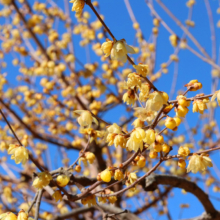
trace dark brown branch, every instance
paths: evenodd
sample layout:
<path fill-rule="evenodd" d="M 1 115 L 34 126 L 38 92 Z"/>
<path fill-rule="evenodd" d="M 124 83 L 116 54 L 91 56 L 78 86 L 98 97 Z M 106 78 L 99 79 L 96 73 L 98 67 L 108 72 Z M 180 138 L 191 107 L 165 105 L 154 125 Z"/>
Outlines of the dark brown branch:
<path fill-rule="evenodd" d="M 116 214 L 121 213 L 120 215 L 120 219 L 123 220 L 141 220 L 140 218 L 135 215 L 131 213 L 125 213 L 125 211 L 119 208 L 113 206 L 107 205 L 99 205 L 100 208 L 106 212 L 113 214 Z M 94 209 L 99 209 L 95 206 L 91 207 L 83 207 L 76 209 L 73 210 L 65 214 L 64 214 L 57 216 L 53 219 L 51 220 L 59 220 L 66 219 L 72 217 L 77 216 L 86 212 L 96 210 Z"/>
<path fill-rule="evenodd" d="M 219 217 L 220 220 L 220 214 L 214 207 L 207 194 L 199 187 L 193 182 L 190 181 L 184 178 L 170 175 L 152 175 L 148 177 L 147 177 L 143 183 L 143 186 L 146 191 L 152 191 L 156 189 L 159 184 L 166 185 L 183 189 L 186 191 L 191 193 L 196 196 L 203 206 L 206 212 L 206 213 L 210 214 L 213 218 Z"/>

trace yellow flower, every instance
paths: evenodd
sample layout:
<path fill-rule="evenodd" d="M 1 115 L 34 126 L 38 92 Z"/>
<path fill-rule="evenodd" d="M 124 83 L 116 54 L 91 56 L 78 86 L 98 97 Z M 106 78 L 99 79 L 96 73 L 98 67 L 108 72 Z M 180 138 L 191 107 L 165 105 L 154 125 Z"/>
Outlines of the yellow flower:
<path fill-rule="evenodd" d="M 123 38 L 123 40 L 117 41 L 116 44 L 115 42 L 111 51 L 111 58 L 112 60 L 116 60 L 120 61 L 124 63 L 127 61 L 127 55 L 128 53 L 133 54 L 135 54 L 136 53 L 132 47 L 126 44 L 126 42 Z"/>
<path fill-rule="evenodd" d="M 174 34 L 169 37 L 170 42 L 173 47 L 176 47 L 178 43 L 178 37 Z"/>
<path fill-rule="evenodd" d="M 8 213 L 4 213 L 0 215 L 0 219 L 3 220 L 17 220 L 17 217 L 14 213 L 10 212 L 6 212 Z"/>
<path fill-rule="evenodd" d="M 102 203 L 106 203 L 107 201 L 107 197 L 98 197 L 98 202 Z M 105 195 L 105 193 L 104 192 L 100 192 L 101 195 Z"/>
<path fill-rule="evenodd" d="M 152 160 L 153 159 L 157 158 L 158 155 L 157 152 L 153 151 L 150 151 L 149 156 Z"/>
<path fill-rule="evenodd" d="M 220 106 L 220 90 L 219 90 L 217 91 L 213 94 L 213 95 L 211 99 L 211 101 L 214 101 L 216 98 L 219 106 Z"/>
<path fill-rule="evenodd" d="M 125 184 L 128 186 L 134 183 L 137 179 L 137 177 L 136 172 L 133 172 L 128 175 L 127 180 Z"/>
<path fill-rule="evenodd" d="M 183 107 L 182 105 L 178 105 L 175 109 L 176 115 L 178 117 L 185 117 L 185 116 L 188 112 L 189 111 L 187 107 Z"/>
<path fill-rule="evenodd" d="M 137 162 L 137 165 L 141 168 L 143 168 L 145 166 L 146 162 L 146 158 L 143 156 L 141 156 Z"/>
<path fill-rule="evenodd" d="M 190 158 L 189 163 L 187 168 L 187 172 L 191 172 L 190 171 L 195 174 L 196 173 L 199 171 L 203 172 L 203 171 L 207 170 L 207 167 L 212 167 L 213 165 L 211 159 L 207 156 L 200 155 L 196 154 L 193 154 Z"/>
<path fill-rule="evenodd" d="M 154 142 L 153 144 L 153 148 L 155 152 L 158 152 L 162 151 L 162 144 L 158 143 L 159 142 Z"/>
<path fill-rule="evenodd" d="M 133 65 L 133 67 L 137 70 L 137 74 L 141 75 L 145 77 L 146 77 L 148 72 L 148 67 L 149 69 L 148 65 L 145 65 L 140 63 L 137 65 Z"/>
<path fill-rule="evenodd" d="M 0 4 L 1 3 L 4 5 L 9 5 L 10 4 L 12 0 L 0 0 Z"/>
<path fill-rule="evenodd" d="M 24 210 L 20 210 L 22 211 L 19 211 L 18 215 L 17 220 L 28 220 L 28 212 L 27 214 Z"/>
<path fill-rule="evenodd" d="M 129 90 L 125 93 L 124 94 L 122 98 L 123 102 L 124 102 L 128 105 L 132 105 L 133 106 L 136 100 L 136 99 L 135 95 L 134 90 Z"/>
<path fill-rule="evenodd" d="M 80 126 L 85 127 L 91 127 L 92 123 L 93 122 L 97 124 L 98 126 L 98 122 L 96 118 L 92 116 L 92 115 L 89 111 L 85 110 L 76 110 L 73 112 L 80 115 L 77 120 Z"/>
<path fill-rule="evenodd" d="M 165 120 L 165 125 L 168 129 L 175 130 L 177 129 L 177 125 L 176 122 L 173 118 L 169 117 L 168 116 Z"/>
<path fill-rule="evenodd" d="M 61 201 L 62 201 L 62 195 L 60 190 L 58 190 L 54 192 L 52 196 L 55 200 L 56 202 Z"/>
<path fill-rule="evenodd" d="M 175 120 L 177 128 L 179 125 L 180 125 L 182 120 L 178 117 L 174 117 L 173 119 Z"/>
<path fill-rule="evenodd" d="M 140 128 L 143 127 L 144 123 L 141 119 L 138 118 L 131 124 L 134 125 L 135 128 L 140 127 Z"/>
<path fill-rule="evenodd" d="M 140 101 L 143 102 L 147 101 L 151 87 L 150 86 L 148 83 L 142 83 L 141 86 L 139 96 Z"/>
<path fill-rule="evenodd" d="M 192 80 L 187 84 L 184 86 L 188 88 L 190 87 L 190 91 L 196 91 L 202 88 L 202 83 L 198 82 L 198 80 Z"/>
<path fill-rule="evenodd" d="M 115 136 L 116 138 L 117 134 L 111 133 L 110 132 L 107 136 L 106 141 L 108 142 L 108 146 L 110 146 L 114 144 Z"/>
<path fill-rule="evenodd" d="M 107 127 L 107 131 L 110 133 L 121 134 L 122 133 L 121 128 L 122 127 L 120 127 L 115 123 L 113 123 L 113 124 Z"/>
<path fill-rule="evenodd" d="M 111 172 L 107 169 L 101 172 L 101 177 L 102 181 L 106 182 L 110 182 L 111 180 Z"/>
<path fill-rule="evenodd" d="M 169 98 L 167 94 L 168 93 L 163 92 L 159 92 L 155 91 L 153 93 L 149 94 L 149 98 L 146 103 L 146 107 L 150 108 L 153 111 L 159 111 L 162 106 L 167 103 L 167 102 Z"/>
<path fill-rule="evenodd" d="M 96 205 L 96 199 L 95 195 L 91 195 L 87 197 L 82 199 L 81 202 L 83 205 L 88 205 L 88 207 L 90 207 L 94 205 Z"/>
<path fill-rule="evenodd" d="M 110 196 L 106 198 L 109 200 L 108 201 L 112 204 L 113 204 L 117 201 L 117 197 L 115 196 Z M 108 189 L 104 190 L 106 191 L 106 195 L 110 195 L 114 193 L 114 192 Z"/>
<path fill-rule="evenodd" d="M 52 177 L 49 172 L 42 172 L 38 174 L 38 176 L 34 181 L 32 185 L 33 186 L 38 189 L 41 189 L 49 184 L 52 179 Z"/>
<path fill-rule="evenodd" d="M 128 76 L 127 85 L 128 88 L 133 89 L 136 87 L 139 88 L 141 87 L 141 78 L 138 74 L 134 73 L 130 73 Z"/>
<path fill-rule="evenodd" d="M 24 165 L 27 161 L 29 157 L 28 151 L 25 147 L 17 145 L 11 144 L 9 145 L 8 154 L 12 154 L 11 159 L 14 159 L 16 164 L 22 163 Z"/>
<path fill-rule="evenodd" d="M 92 164 L 93 164 L 94 161 L 96 157 L 95 156 L 92 152 L 87 152 L 85 153 L 85 157 L 91 165 Z"/>
<path fill-rule="evenodd" d="M 73 11 L 74 11 L 79 14 L 81 14 L 85 4 L 85 1 L 83 0 L 70 0 L 70 3 L 73 3 L 72 10 Z"/>
<path fill-rule="evenodd" d="M 137 151 L 140 150 L 138 149 L 143 150 L 143 141 L 146 135 L 144 130 L 140 128 L 136 128 L 131 134 L 129 139 L 126 145 L 127 149 L 131 151 L 132 150 Z"/>
<path fill-rule="evenodd" d="M 178 164 L 179 167 L 184 168 L 186 167 L 186 163 L 185 160 L 181 159 L 179 159 Z"/>
<path fill-rule="evenodd" d="M 124 177 L 124 176 L 123 172 L 119 169 L 117 169 L 116 171 L 115 169 L 114 178 L 114 179 L 119 181 L 123 179 Z"/>
<path fill-rule="evenodd" d="M 136 114 L 138 118 L 142 121 L 147 121 L 149 123 L 156 117 L 157 113 L 156 111 L 150 110 L 152 109 L 148 107 L 148 108 L 147 108 L 138 107 L 134 108 L 135 112 L 135 116 Z"/>
<path fill-rule="evenodd" d="M 179 155 L 185 157 L 189 155 L 190 151 L 188 147 L 186 146 L 180 146 L 178 152 Z"/>
<path fill-rule="evenodd" d="M 113 45 L 113 41 L 111 41 L 108 39 L 105 40 L 107 41 L 103 43 L 101 47 L 102 50 L 105 55 L 105 57 L 108 57 L 111 53 L 111 52 Z"/>
<path fill-rule="evenodd" d="M 146 131 L 146 136 L 144 140 L 144 142 L 145 142 L 150 145 L 151 144 L 155 142 L 155 137 L 156 139 L 155 132 L 153 129 L 149 129 L 147 130 Z"/>
<path fill-rule="evenodd" d="M 127 139 L 122 135 L 118 134 L 120 135 L 115 136 L 114 140 L 114 144 L 116 148 L 119 146 L 123 148 L 126 148 Z"/>
<path fill-rule="evenodd" d="M 70 179 L 70 177 L 66 175 L 62 174 L 63 175 L 58 175 L 56 181 L 58 186 L 63 187 L 64 187 L 69 183 Z"/>
<path fill-rule="evenodd" d="M 185 96 L 181 95 L 179 95 L 178 97 L 177 95 L 178 105 L 180 105 L 184 107 L 188 107 L 190 105 L 190 101 L 187 101 Z"/>
<path fill-rule="evenodd" d="M 170 150 L 170 146 L 165 143 L 162 145 L 162 150 L 164 153 L 168 153 Z"/>
<path fill-rule="evenodd" d="M 202 101 L 204 100 L 195 100 L 193 103 L 193 112 L 200 112 L 198 113 L 203 114 L 204 110 L 208 108 L 207 107 L 205 102 Z"/>

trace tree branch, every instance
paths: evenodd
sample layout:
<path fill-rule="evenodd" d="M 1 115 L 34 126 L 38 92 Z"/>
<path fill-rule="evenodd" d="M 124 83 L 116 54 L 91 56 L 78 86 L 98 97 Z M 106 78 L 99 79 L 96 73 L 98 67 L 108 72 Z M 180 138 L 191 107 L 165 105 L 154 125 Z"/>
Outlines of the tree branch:
<path fill-rule="evenodd" d="M 199 187 L 193 182 L 186 179 L 182 177 L 180 177 L 169 175 L 149 175 L 151 176 L 147 177 L 143 183 L 143 186 L 146 191 L 152 191 L 156 189 L 159 184 L 166 185 L 183 189 L 186 191 L 191 193 L 196 196 L 203 206 L 206 212 L 206 216 L 210 215 L 212 220 L 215 219 L 220 219 L 220 212 L 217 211 L 214 207 L 207 194 Z M 204 220 L 207 218 L 201 218 Z"/>

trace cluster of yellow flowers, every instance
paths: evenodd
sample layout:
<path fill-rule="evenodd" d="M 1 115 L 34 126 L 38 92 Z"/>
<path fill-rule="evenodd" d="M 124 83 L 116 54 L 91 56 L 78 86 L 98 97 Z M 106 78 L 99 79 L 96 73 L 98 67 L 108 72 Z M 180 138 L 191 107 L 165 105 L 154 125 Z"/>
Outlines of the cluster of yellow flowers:
<path fill-rule="evenodd" d="M 0 215 L 0 219 L 3 220 L 33 220 L 33 218 L 28 217 L 28 213 L 24 212 L 24 210 L 23 210 L 19 211 L 19 212 L 16 216 L 14 213 L 10 212 L 4 213 Z"/>

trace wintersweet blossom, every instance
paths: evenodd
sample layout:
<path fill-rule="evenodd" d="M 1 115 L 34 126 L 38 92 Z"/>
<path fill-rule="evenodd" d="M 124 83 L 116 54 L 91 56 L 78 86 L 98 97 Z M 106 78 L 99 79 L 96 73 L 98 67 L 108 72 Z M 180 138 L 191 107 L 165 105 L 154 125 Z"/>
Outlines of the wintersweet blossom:
<path fill-rule="evenodd" d="M 159 111 L 162 106 L 167 103 L 167 102 L 169 98 L 167 94 L 168 93 L 163 92 L 159 92 L 155 91 L 150 94 L 149 93 L 149 98 L 146 103 L 146 107 L 150 108 L 153 111 Z"/>
<path fill-rule="evenodd" d="M 180 146 L 178 150 L 178 154 L 181 156 L 185 157 L 189 155 L 190 153 L 190 151 L 188 147 L 186 146 Z"/>
<path fill-rule="evenodd" d="M 113 47 L 111 51 L 111 58 L 112 60 L 116 60 L 120 61 L 124 63 L 127 61 L 127 56 L 128 52 L 130 54 L 134 54 L 136 53 L 132 46 L 127 45 L 126 41 L 123 39 L 121 40 L 120 40 L 115 43 L 114 43 Z"/>
<path fill-rule="evenodd" d="M 147 101 L 148 97 L 149 97 L 149 93 L 151 88 L 149 84 L 147 83 L 142 83 L 141 86 L 139 96 L 140 101 L 143 102 Z"/>
<path fill-rule="evenodd" d="M 116 135 L 114 139 L 114 144 L 116 148 L 119 146 L 123 148 L 126 148 L 127 138 L 126 138 L 122 135 L 118 134 L 120 135 Z"/>
<path fill-rule="evenodd" d="M 18 214 L 17 220 L 28 220 L 28 212 L 27 214 L 24 210 L 20 210 Z"/>
<path fill-rule="evenodd" d="M 58 175 L 56 181 L 57 185 L 61 187 L 65 187 L 69 182 L 70 181 L 70 177 L 68 175 L 62 174 L 60 175 Z"/>
<path fill-rule="evenodd" d="M 211 101 L 214 101 L 216 99 L 218 103 L 219 107 L 220 105 L 220 90 L 219 90 L 217 91 L 213 94 L 213 95 L 211 99 Z"/>
<path fill-rule="evenodd" d="M 102 50 L 105 55 L 105 57 L 108 57 L 111 53 L 111 52 L 113 45 L 113 41 L 111 41 L 108 39 L 105 40 L 107 41 L 103 43 L 101 47 Z"/>
<path fill-rule="evenodd" d="M 138 118 L 143 121 L 147 121 L 149 124 L 156 116 L 157 112 L 155 111 L 153 111 L 149 108 L 136 107 L 135 109 L 134 107 L 135 112 L 136 110 L 135 115 L 137 115 Z"/>
<path fill-rule="evenodd" d="M 74 10 L 77 14 L 81 14 L 85 4 L 85 1 L 83 0 L 70 0 L 70 3 L 73 3 L 72 10 L 73 12 Z"/>
<path fill-rule="evenodd" d="M 135 95 L 134 90 L 128 90 L 126 93 L 125 92 L 122 98 L 124 103 L 125 102 L 127 105 L 132 105 L 132 107 L 135 103 L 136 99 Z"/>
<path fill-rule="evenodd" d="M 107 127 L 107 131 L 110 133 L 121 134 L 122 133 L 121 128 L 122 127 L 120 127 L 115 123 L 113 123 L 113 124 Z"/>
<path fill-rule="evenodd" d="M 17 220 L 17 216 L 13 213 L 12 212 L 8 212 L 6 213 L 0 214 L 0 219 L 3 220 Z"/>
<path fill-rule="evenodd" d="M 165 120 L 165 125 L 168 129 L 175 130 L 177 129 L 177 125 L 175 120 L 171 117 L 167 117 Z"/>
<path fill-rule="evenodd" d="M 193 113 L 196 112 L 200 112 L 198 113 L 203 114 L 204 110 L 207 109 L 206 103 L 202 100 L 195 100 L 193 103 Z"/>
<path fill-rule="evenodd" d="M 81 203 L 84 205 L 88 205 L 88 207 L 90 207 L 96 205 L 96 199 L 95 195 L 89 195 L 91 196 L 87 196 L 86 198 L 81 199 Z"/>
<path fill-rule="evenodd" d="M 139 127 L 143 127 L 144 125 L 144 121 L 143 121 L 139 118 L 137 118 L 132 124 L 135 128 Z"/>
<path fill-rule="evenodd" d="M 55 200 L 56 202 L 61 201 L 62 201 L 62 195 L 60 190 L 56 190 L 53 194 L 52 196 Z"/>
<path fill-rule="evenodd" d="M 4 5 L 8 5 L 13 1 L 11 0 L 0 0 L 0 4 L 1 3 Z"/>
<path fill-rule="evenodd" d="M 146 144 L 150 144 L 149 145 L 153 143 L 154 143 L 154 142 L 156 138 L 155 131 L 153 129 L 149 129 L 147 130 L 146 131 L 146 136 L 144 140 L 145 143 L 146 141 Z"/>
<path fill-rule="evenodd" d="M 98 126 L 98 122 L 96 118 L 92 116 L 92 115 L 89 111 L 85 110 L 76 110 L 73 112 L 80 115 L 77 120 L 80 126 L 83 127 L 91 127 L 92 123 L 93 122 L 97 124 Z"/>
<path fill-rule="evenodd" d="M 127 85 L 128 88 L 133 89 L 136 87 L 140 88 L 141 86 L 141 78 L 138 74 L 134 73 L 130 73 L 128 76 Z"/>
<path fill-rule="evenodd" d="M 207 167 L 211 167 L 213 166 L 212 161 L 208 156 L 203 155 L 193 154 L 190 158 L 189 163 L 187 168 L 187 172 L 191 172 L 190 171 L 195 174 L 196 173 L 199 171 L 203 172 L 203 171 L 207 170 Z"/>
<path fill-rule="evenodd" d="M 133 173 L 129 173 L 128 176 L 127 180 L 125 184 L 127 185 L 125 186 L 129 186 L 134 183 L 136 183 L 134 182 L 138 179 L 137 178 L 136 172 L 131 172 Z"/>
<path fill-rule="evenodd" d="M 49 184 L 52 179 L 52 177 L 50 173 L 48 172 L 42 172 L 38 174 L 38 176 L 34 181 L 32 185 L 36 188 L 39 189 L 41 189 Z"/>
<path fill-rule="evenodd" d="M 126 146 L 130 151 L 132 150 L 137 151 L 140 150 L 138 149 L 143 150 L 143 140 L 144 140 L 146 135 L 144 130 L 140 128 L 136 128 L 131 134 L 129 140 L 127 142 Z"/>
<path fill-rule="evenodd" d="M 11 144 L 9 145 L 8 154 L 12 154 L 11 159 L 14 159 L 16 164 L 22 163 L 24 165 L 27 161 L 29 157 L 28 151 L 25 147 L 13 144 Z"/>
<path fill-rule="evenodd" d="M 134 65 L 132 66 L 136 69 L 137 73 L 138 74 L 144 77 L 146 77 L 148 72 L 149 67 L 147 67 L 149 66 L 141 63 L 137 64 L 139 65 Z"/>
<path fill-rule="evenodd" d="M 198 80 L 191 80 L 190 82 L 185 85 L 185 87 L 190 88 L 190 91 L 196 91 L 202 88 L 202 83 L 198 82 Z"/>

